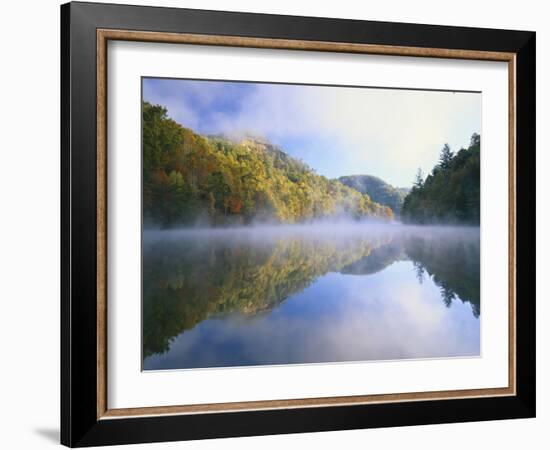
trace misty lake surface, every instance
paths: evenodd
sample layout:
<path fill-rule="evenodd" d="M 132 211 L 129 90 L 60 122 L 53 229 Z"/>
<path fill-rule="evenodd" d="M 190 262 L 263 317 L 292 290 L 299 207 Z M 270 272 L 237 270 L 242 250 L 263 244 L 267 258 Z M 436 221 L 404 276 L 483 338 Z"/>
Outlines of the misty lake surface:
<path fill-rule="evenodd" d="M 469 227 L 461 228 L 393 225 L 325 224 L 326 225 L 267 226 L 227 229 L 202 229 L 159 231 L 145 231 L 143 238 L 143 370 L 152 370 L 240 366 L 480 356 L 480 261 L 479 228 Z"/>

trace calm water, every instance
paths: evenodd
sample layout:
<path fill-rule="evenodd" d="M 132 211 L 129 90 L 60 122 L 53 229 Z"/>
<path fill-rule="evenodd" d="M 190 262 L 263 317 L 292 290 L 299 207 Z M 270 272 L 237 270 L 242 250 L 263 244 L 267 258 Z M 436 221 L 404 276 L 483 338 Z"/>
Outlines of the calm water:
<path fill-rule="evenodd" d="M 480 354 L 479 228 L 462 228 L 347 225 L 243 228 L 226 230 L 192 230 L 145 232 L 143 246 L 143 368 L 147 370 L 256 365 L 470 356 Z"/>

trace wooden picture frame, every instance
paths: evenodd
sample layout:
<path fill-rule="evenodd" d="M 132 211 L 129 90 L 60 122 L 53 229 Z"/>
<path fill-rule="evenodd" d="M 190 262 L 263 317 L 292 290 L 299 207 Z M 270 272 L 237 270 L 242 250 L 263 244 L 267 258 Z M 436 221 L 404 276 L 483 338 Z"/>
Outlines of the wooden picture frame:
<path fill-rule="evenodd" d="M 62 205 L 61 266 L 61 442 L 69 446 L 85 446 L 317 431 L 530 417 L 535 414 L 535 33 L 530 32 L 239 13 L 72 2 L 61 7 L 61 143 L 61 199 Z M 504 388 L 259 401 L 121 409 L 110 409 L 107 404 L 107 226 L 107 53 L 107 43 L 112 40 L 277 49 L 498 61 L 507 61 L 509 70 L 509 193 L 509 385 Z"/>

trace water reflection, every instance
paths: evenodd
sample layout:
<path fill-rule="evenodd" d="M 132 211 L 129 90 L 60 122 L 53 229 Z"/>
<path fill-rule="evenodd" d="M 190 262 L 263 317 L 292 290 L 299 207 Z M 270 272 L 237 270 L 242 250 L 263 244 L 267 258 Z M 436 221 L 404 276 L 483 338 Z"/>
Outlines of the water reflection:
<path fill-rule="evenodd" d="M 143 349 L 145 369 L 157 369 L 338 361 L 479 355 L 479 229 L 343 226 L 289 227 L 151 232 L 144 234 L 143 285 Z"/>

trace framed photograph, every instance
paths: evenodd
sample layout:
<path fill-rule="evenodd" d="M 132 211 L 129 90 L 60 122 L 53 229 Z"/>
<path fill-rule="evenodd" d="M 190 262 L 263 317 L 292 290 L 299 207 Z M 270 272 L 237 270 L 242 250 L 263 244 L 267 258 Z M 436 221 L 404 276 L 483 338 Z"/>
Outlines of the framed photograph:
<path fill-rule="evenodd" d="M 62 220 L 61 377 L 61 442 L 69 447 L 535 417 L 535 36 L 533 32 L 71 2 L 61 7 Z"/>

